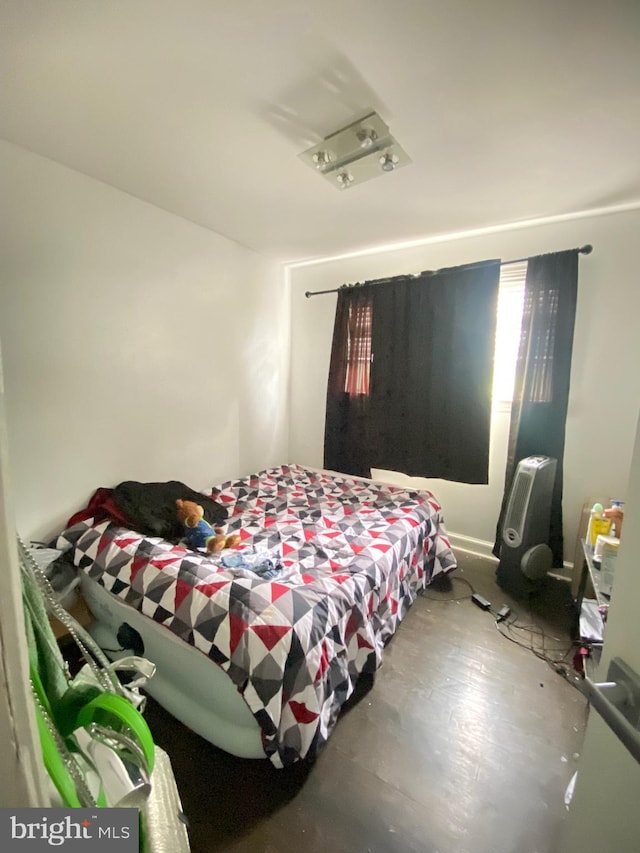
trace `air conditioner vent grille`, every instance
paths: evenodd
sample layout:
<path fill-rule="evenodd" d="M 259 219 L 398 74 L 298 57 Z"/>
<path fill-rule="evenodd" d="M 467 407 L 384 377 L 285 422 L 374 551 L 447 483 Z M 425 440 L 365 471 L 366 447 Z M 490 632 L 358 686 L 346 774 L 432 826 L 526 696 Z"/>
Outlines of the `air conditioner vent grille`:
<path fill-rule="evenodd" d="M 521 545 L 526 515 L 534 479 L 534 474 L 521 468 L 517 473 L 516 479 L 510 497 L 505 521 L 504 534 L 505 543 L 512 547 Z"/>
<path fill-rule="evenodd" d="M 509 590 L 515 595 L 529 595 L 542 581 L 552 565 L 553 557 L 549 544 L 550 526 L 550 515 L 557 464 L 557 459 L 538 455 L 520 460 L 513 479 L 503 521 L 499 562 L 496 572 L 499 585 Z"/>

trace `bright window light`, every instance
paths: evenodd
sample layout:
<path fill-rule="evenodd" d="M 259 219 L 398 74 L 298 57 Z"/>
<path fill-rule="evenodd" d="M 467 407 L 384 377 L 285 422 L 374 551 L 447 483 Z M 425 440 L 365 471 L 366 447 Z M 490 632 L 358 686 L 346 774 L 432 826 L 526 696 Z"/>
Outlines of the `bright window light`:
<path fill-rule="evenodd" d="M 505 265 L 501 268 L 498 303 L 492 396 L 494 404 L 510 404 L 513 398 L 515 375 L 519 346 L 527 265 L 526 261 L 521 263 Z"/>

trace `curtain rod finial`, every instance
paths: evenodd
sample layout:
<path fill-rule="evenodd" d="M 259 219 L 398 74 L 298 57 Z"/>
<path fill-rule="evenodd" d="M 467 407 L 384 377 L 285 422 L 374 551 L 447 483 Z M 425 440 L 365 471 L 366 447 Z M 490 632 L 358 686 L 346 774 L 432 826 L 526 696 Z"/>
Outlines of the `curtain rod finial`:
<path fill-rule="evenodd" d="M 305 297 L 308 298 L 310 298 L 312 294 L 311 293 L 310 291 L 306 291 L 305 293 Z"/>
<path fill-rule="evenodd" d="M 585 244 L 579 251 L 579 252 L 586 255 L 590 254 L 593 250 L 593 246 L 590 244 Z"/>

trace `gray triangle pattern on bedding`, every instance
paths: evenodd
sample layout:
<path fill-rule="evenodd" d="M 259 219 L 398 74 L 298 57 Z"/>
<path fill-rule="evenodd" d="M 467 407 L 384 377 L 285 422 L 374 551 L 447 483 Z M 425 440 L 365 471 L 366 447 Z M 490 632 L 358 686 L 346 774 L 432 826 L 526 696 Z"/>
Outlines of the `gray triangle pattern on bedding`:
<path fill-rule="evenodd" d="M 74 563 L 124 601 L 141 610 L 143 600 L 156 606 L 152 617 L 209 656 L 230 675 L 260 725 L 265 752 L 277 768 L 314 753 L 326 741 L 361 672 L 375 670 L 382 661 L 383 650 L 418 593 L 435 575 L 455 569 L 456 563 L 448 541 L 440 505 L 430 492 L 405 489 L 289 464 L 215 487 L 210 496 L 228 511 L 228 531 L 242 534 L 241 547 L 276 557 L 280 569 L 276 577 L 264 579 L 247 569 L 224 568 L 219 554 L 208 555 L 156 538 L 150 539 L 110 521 L 82 521 L 60 534 L 57 547 L 72 547 Z"/>

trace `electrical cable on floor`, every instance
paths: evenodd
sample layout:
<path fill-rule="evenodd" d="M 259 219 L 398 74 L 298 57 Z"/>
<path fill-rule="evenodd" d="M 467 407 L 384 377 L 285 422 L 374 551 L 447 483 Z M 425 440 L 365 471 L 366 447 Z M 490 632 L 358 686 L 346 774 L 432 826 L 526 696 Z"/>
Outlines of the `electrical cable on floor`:
<path fill-rule="evenodd" d="M 498 621 L 505 625 L 509 629 L 524 631 L 538 635 L 542 638 L 543 644 L 543 648 L 548 636 L 548 635 L 542 626 L 534 624 L 521 625 L 517 623 L 517 614 L 516 618 L 510 621 L 500 619 Z M 550 639 L 556 641 L 554 642 L 563 643 L 560 637 L 550 636 Z M 564 643 L 563 645 L 560 650 L 564 649 Z"/>
<path fill-rule="evenodd" d="M 566 646 L 549 648 L 545 644 L 546 636 L 543 629 L 539 635 L 542 639 L 542 646 L 535 646 L 532 641 L 528 643 L 504 632 L 501 628 L 501 626 L 505 628 L 510 632 L 515 629 L 520 630 L 529 630 L 521 626 L 511 623 L 495 621 L 496 626 L 501 634 L 507 639 L 516 644 L 530 651 L 541 659 L 554 664 L 560 663 L 565 660 L 572 649 L 571 645 L 567 650 Z M 549 653 L 559 653 L 563 653 L 560 658 L 551 658 Z"/>
<path fill-rule="evenodd" d="M 513 643 L 531 652 L 539 659 L 544 661 L 554 672 L 562 677 L 571 685 L 584 695 L 583 679 L 577 673 L 573 676 L 571 666 L 567 659 L 576 644 L 572 643 L 569 647 L 563 646 L 559 648 L 546 646 L 547 634 L 541 626 L 533 625 L 516 625 L 518 617 L 515 613 L 514 618 L 510 620 L 496 618 L 495 623 L 496 628 L 503 637 Z M 531 642 L 527 643 L 510 634 L 514 630 L 529 631 Z M 533 642 L 534 633 L 541 638 L 541 646 L 536 646 Z M 552 653 L 562 653 L 560 657 L 551 657 Z M 559 638 L 552 637 L 556 642 L 560 642 Z M 504 627 L 510 633 L 505 633 Z"/>
<path fill-rule="evenodd" d="M 472 591 L 468 594 L 459 596 L 447 597 L 443 597 L 436 595 L 428 595 L 426 590 L 421 591 L 420 596 L 435 601 L 440 601 L 444 602 L 453 601 L 457 601 L 469 599 L 476 593 L 476 591 L 472 584 L 465 578 L 456 576 L 452 576 L 450 580 L 464 583 Z"/>
<path fill-rule="evenodd" d="M 496 611 L 490 607 L 488 601 L 482 600 L 481 608 L 491 613 L 495 620 L 494 624 L 501 636 L 513 643 L 531 652 L 539 659 L 545 662 L 554 672 L 562 677 L 584 695 L 583 679 L 576 673 L 575 677 L 572 676 L 573 669 L 567 659 L 574 649 L 575 643 L 571 643 L 568 649 L 564 644 L 560 647 L 551 647 L 546 644 L 548 639 L 561 643 L 561 637 L 549 636 L 542 626 L 534 624 L 517 624 L 518 614 L 506 605 L 501 611 Z M 450 580 L 464 583 L 471 591 L 466 595 L 446 597 L 427 594 L 427 589 L 420 592 L 420 596 L 434 601 L 447 602 L 471 599 L 477 595 L 475 588 L 466 578 L 455 576 Z M 528 632 L 530 636 L 530 642 L 528 643 L 519 638 L 515 631 Z M 540 645 L 534 645 L 533 639 L 535 635 L 540 641 Z M 559 654 L 559 658 L 552 656 Z"/>

